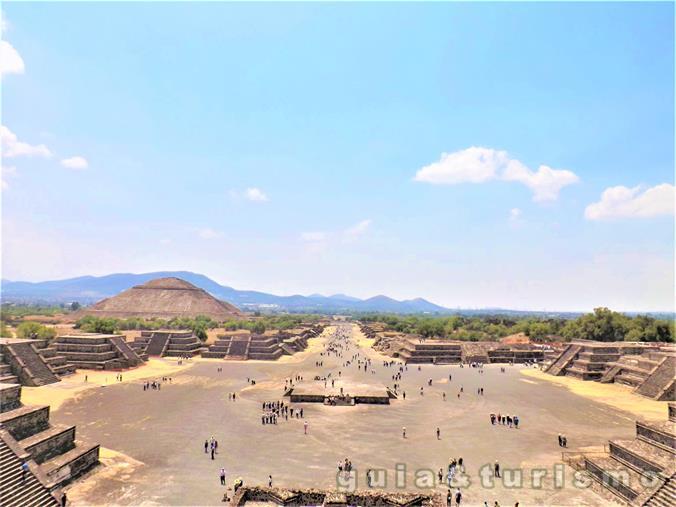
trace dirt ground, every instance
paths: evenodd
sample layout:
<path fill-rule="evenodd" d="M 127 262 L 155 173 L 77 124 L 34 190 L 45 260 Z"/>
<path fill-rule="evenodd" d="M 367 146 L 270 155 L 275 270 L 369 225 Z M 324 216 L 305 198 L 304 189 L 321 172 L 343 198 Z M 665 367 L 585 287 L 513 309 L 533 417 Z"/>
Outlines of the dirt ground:
<path fill-rule="evenodd" d="M 450 458 L 464 457 L 469 483 L 464 484 L 464 505 L 482 505 L 497 500 L 503 505 L 608 505 L 608 501 L 587 489 L 573 486 L 573 470 L 563 465 L 557 434 L 566 434 L 571 452 L 601 445 L 611 438 L 632 438 L 635 416 L 628 405 L 615 406 L 590 394 L 541 377 L 533 370 L 489 365 L 481 375 L 476 369 L 454 365 L 409 365 L 399 383 L 407 395 L 384 405 L 328 406 L 313 403 L 295 404 L 296 409 L 304 408 L 303 419 L 280 420 L 277 425 L 261 425 L 262 401 L 282 400 L 285 379 L 298 375 L 304 376 L 303 385 L 324 386 L 312 378 L 329 374 L 340 382 L 391 386 L 398 367 L 383 367 L 383 355 L 357 344 L 369 345 L 352 325 L 353 341 L 343 357 L 321 355 L 333 328 L 311 341 L 308 350 L 275 362 L 258 361 L 232 362 L 199 359 L 178 370 L 174 362 L 151 360 L 151 365 L 123 374 L 123 383 L 107 382 L 80 391 L 52 409 L 54 423 L 77 424 L 78 437 L 102 444 L 104 465 L 67 490 L 72 505 L 220 505 L 225 488 L 219 484 L 219 469 L 225 468 L 229 487 L 238 476 L 247 484 L 266 484 L 271 474 L 274 487 L 336 487 L 336 464 L 348 457 L 356 470 L 357 488 L 364 488 L 367 469 L 380 469 L 388 481 L 384 488 L 409 490 L 437 488 L 445 493 L 445 487 L 419 481 L 447 465 Z M 518 415 L 521 421 L 519 430 L 490 424 L 490 412 Z M 482 467 L 491 466 L 498 459 L 507 482 L 481 483 Z M 355 354 L 373 358 L 372 372 L 342 365 Z M 159 390 L 142 390 L 142 379 L 166 375 L 174 379 Z M 204 451 L 204 441 L 213 437 L 220 443 L 214 461 Z M 547 472 L 540 488 L 533 487 L 532 474 L 536 468 Z M 563 484 L 555 484 L 554 475 L 563 470 Z M 303 433 L 303 420 L 308 421 L 308 435 Z M 237 393 L 236 402 L 228 399 L 231 392 Z M 484 396 L 477 394 L 478 387 L 484 387 Z M 435 428 L 439 427 L 441 439 L 436 439 Z M 402 438 L 402 427 L 406 427 L 407 438 Z M 246 378 L 257 380 L 253 387 Z M 166 371 L 158 365 L 167 362 Z M 661 418 L 666 418 L 666 403 Z"/>

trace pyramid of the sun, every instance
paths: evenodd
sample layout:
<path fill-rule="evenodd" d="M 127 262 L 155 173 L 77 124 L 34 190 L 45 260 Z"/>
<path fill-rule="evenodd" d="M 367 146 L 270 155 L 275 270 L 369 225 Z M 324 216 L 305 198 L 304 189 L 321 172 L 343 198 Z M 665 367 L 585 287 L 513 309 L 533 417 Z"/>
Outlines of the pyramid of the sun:
<path fill-rule="evenodd" d="M 217 299 L 205 291 L 182 279 L 171 277 L 152 280 L 144 284 L 135 286 L 122 292 L 115 296 L 103 300 L 90 307 L 80 311 L 78 317 L 86 315 L 101 317 L 128 318 L 133 317 L 170 319 L 176 317 L 195 317 L 201 315 L 220 321 L 240 316 L 241 312 L 231 304 Z"/>

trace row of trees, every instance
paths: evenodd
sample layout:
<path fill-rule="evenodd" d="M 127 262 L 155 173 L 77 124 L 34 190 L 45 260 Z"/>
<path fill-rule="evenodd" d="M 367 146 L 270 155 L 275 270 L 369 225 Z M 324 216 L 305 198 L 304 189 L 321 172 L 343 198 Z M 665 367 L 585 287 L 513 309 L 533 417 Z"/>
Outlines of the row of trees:
<path fill-rule="evenodd" d="M 221 327 L 227 330 L 248 330 L 253 333 L 262 334 L 268 329 L 283 330 L 293 328 L 304 322 L 318 320 L 319 316 L 289 315 L 281 315 L 279 316 L 270 316 L 258 317 L 252 320 L 231 320 L 223 322 L 219 322 L 205 316 L 198 316 L 194 318 L 152 319 L 131 318 L 127 319 L 105 318 L 86 316 L 76 322 L 75 327 L 85 332 L 105 333 L 110 334 L 124 330 L 191 329 L 201 340 L 206 340 L 208 330 Z"/>
<path fill-rule="evenodd" d="M 421 335 L 427 337 L 449 338 L 472 341 L 493 341 L 512 334 L 523 333 L 537 341 L 552 339 L 586 339 L 602 341 L 653 341 L 674 342 L 674 320 L 656 319 L 646 315 L 640 315 L 633 317 L 603 308 L 596 308 L 593 313 L 583 315 L 575 319 L 526 317 L 516 318 L 509 316 L 477 316 L 471 317 L 456 315 L 445 317 L 409 316 L 374 314 L 360 316 L 360 320 L 367 322 L 383 322 L 388 330 Z"/>

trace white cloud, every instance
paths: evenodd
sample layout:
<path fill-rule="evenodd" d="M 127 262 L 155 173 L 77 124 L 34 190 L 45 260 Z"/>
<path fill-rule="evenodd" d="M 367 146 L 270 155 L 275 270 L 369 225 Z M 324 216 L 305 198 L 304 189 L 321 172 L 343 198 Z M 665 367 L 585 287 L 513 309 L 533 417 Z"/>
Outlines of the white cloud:
<path fill-rule="evenodd" d="M 76 156 L 68 158 L 61 160 L 61 166 L 69 169 L 78 170 L 83 170 L 88 168 L 88 161 L 84 157 L 80 156 Z"/>
<path fill-rule="evenodd" d="M 9 158 L 24 156 L 29 156 L 51 157 L 51 152 L 44 144 L 36 145 L 32 145 L 18 140 L 17 136 L 8 128 L 4 126 L 0 126 L 0 140 L 2 148 L 2 157 Z"/>
<path fill-rule="evenodd" d="M 345 237 L 349 239 L 354 239 L 366 233 L 372 222 L 373 221 L 369 219 L 365 219 L 350 227 L 345 230 L 344 233 Z"/>
<path fill-rule="evenodd" d="M 23 74 L 25 70 L 25 65 L 23 59 L 15 48 L 8 41 L 2 40 L 0 42 L 0 75 L 2 76 L 10 74 Z"/>
<path fill-rule="evenodd" d="M 308 242 L 312 242 L 323 241 L 327 239 L 327 235 L 325 232 L 321 232 L 317 231 L 318 232 L 304 232 L 300 235 L 302 240 Z"/>
<path fill-rule="evenodd" d="M 600 220 L 618 218 L 649 218 L 664 215 L 674 215 L 675 186 L 666 183 L 645 189 L 640 186 L 630 188 L 623 186 L 610 187 L 603 191 L 600 201 L 588 205 L 585 210 L 585 217 L 589 220 Z"/>
<path fill-rule="evenodd" d="M 262 191 L 259 188 L 253 187 L 247 188 L 245 192 L 245 196 L 248 200 L 256 202 L 265 202 L 269 200 L 268 196 Z"/>
<path fill-rule="evenodd" d="M 510 220 L 514 221 L 519 219 L 522 215 L 522 211 L 518 208 L 512 208 L 510 211 L 509 216 Z"/>
<path fill-rule="evenodd" d="M 544 165 L 540 166 L 536 172 L 532 171 L 518 160 L 510 158 L 506 151 L 480 147 L 472 147 L 452 153 L 443 153 L 439 161 L 426 166 L 417 171 L 414 181 L 438 184 L 481 183 L 497 179 L 520 182 L 530 188 L 533 192 L 533 201 L 540 201 L 556 200 L 561 189 L 566 186 L 578 182 L 579 178 L 573 172 L 566 170 L 556 170 Z"/>
<path fill-rule="evenodd" d="M 198 234 L 200 238 L 209 240 L 218 238 L 222 236 L 222 233 L 211 228 L 206 227 L 208 228 L 199 229 Z"/>
<path fill-rule="evenodd" d="M 416 172 L 415 181 L 425 182 L 435 184 L 454 184 L 466 182 L 477 183 L 488 181 L 495 178 L 498 169 L 506 164 L 509 160 L 507 153 L 503 151 L 499 151 L 488 148 L 476 147 L 472 147 L 452 153 L 442 153 L 440 160 L 424 167 Z"/>
<path fill-rule="evenodd" d="M 3 191 L 9 188 L 8 182 L 6 178 L 8 177 L 12 177 L 16 176 L 17 172 L 16 171 L 16 167 L 12 166 L 2 166 L 1 171 L 0 186 Z"/>
<path fill-rule="evenodd" d="M 6 19 L 5 13 L 1 8 L 0 10 L 0 33 L 5 33 L 9 27 L 9 23 Z"/>
<path fill-rule="evenodd" d="M 502 179 L 509 181 L 516 181 L 522 183 L 528 187 L 533 191 L 533 200 L 539 202 L 556 200 L 561 189 L 566 186 L 575 183 L 579 181 L 579 177 L 572 172 L 567 170 L 556 170 L 544 165 L 540 165 L 537 172 L 533 172 L 520 162 L 516 160 L 511 160 L 505 169 L 502 175 Z"/>

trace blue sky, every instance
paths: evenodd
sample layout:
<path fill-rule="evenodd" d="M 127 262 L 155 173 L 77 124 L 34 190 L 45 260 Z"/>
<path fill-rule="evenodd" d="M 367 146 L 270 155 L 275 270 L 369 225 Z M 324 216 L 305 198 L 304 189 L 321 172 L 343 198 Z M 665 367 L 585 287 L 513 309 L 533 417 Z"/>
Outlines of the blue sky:
<path fill-rule="evenodd" d="M 674 13 L 672 4 L 259 4 L 5 3 L 3 7 L 2 120 L 3 130 L 2 277 L 17 280 L 44 280 L 91 274 L 179 269 L 201 272 L 226 285 L 281 294 L 342 292 L 362 297 L 383 293 L 398 298 L 423 297 L 450 307 L 501 307 L 521 309 L 587 310 L 599 305 L 621 310 L 674 310 Z"/>

